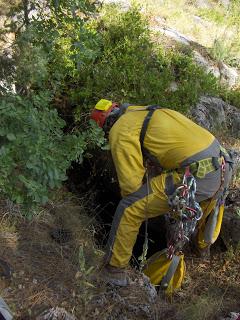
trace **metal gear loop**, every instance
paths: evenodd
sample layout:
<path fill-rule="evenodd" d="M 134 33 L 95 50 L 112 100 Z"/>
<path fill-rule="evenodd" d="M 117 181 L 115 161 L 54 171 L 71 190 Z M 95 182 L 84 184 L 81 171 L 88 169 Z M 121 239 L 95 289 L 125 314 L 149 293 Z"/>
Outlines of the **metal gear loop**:
<path fill-rule="evenodd" d="M 203 214 L 202 210 L 199 204 L 195 199 L 196 187 L 196 181 L 194 177 L 191 173 L 188 166 L 183 177 L 182 183 L 169 198 L 169 205 L 171 210 L 166 216 L 167 227 L 168 233 L 168 258 L 172 259 L 173 255 L 178 252 L 181 251 L 186 242 L 188 242 L 196 227 L 197 221 L 201 219 Z"/>

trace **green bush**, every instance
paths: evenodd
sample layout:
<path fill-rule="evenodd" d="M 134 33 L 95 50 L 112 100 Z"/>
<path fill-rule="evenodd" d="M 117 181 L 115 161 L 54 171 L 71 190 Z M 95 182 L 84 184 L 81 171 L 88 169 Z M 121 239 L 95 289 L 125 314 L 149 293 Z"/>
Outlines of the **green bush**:
<path fill-rule="evenodd" d="M 153 42 L 147 21 L 143 17 L 138 7 L 134 7 L 126 12 L 121 12 L 117 6 L 105 6 L 98 16 L 92 14 L 97 12 L 89 2 L 82 0 L 40 2 L 33 0 L 28 0 L 29 8 L 23 8 L 21 2 L 15 9 L 18 18 L 9 23 L 9 29 L 16 32 L 11 68 L 12 72 L 9 78 L 9 85 L 16 84 L 16 94 L 9 95 L 3 89 L 0 107 L 1 122 L 0 129 L 1 144 L 0 151 L 0 187 L 3 194 L 26 208 L 47 202 L 49 189 L 58 188 L 66 178 L 66 171 L 73 160 L 81 161 L 85 151 L 91 154 L 91 149 L 101 145 L 105 142 L 102 131 L 93 123 L 88 124 L 89 112 L 98 99 L 106 98 L 121 102 L 127 102 L 135 104 L 157 104 L 184 112 L 196 103 L 199 97 L 204 94 L 219 94 L 218 81 L 194 63 L 190 53 L 182 53 L 176 50 L 166 50 Z M 30 18 L 27 13 L 33 9 L 37 10 L 35 16 Z"/>
<path fill-rule="evenodd" d="M 221 90 L 221 96 L 225 101 L 234 106 L 240 109 L 240 88 L 235 88 L 237 89 L 231 90 L 225 89 Z"/>
<path fill-rule="evenodd" d="M 9 13 L 16 17 L 5 27 L 16 34 L 16 40 L 13 45 L 13 54 L 10 61 L 0 60 L 5 66 L 2 78 L 7 74 L 7 70 L 11 71 L 11 76 L 5 79 L 6 84 L 1 89 L 2 98 L 0 104 L 0 189 L 3 195 L 24 208 L 25 213 L 29 216 L 33 213 L 31 209 L 40 204 L 44 204 L 48 199 L 49 191 L 58 188 L 66 178 L 66 171 L 70 166 L 72 161 L 82 161 L 86 149 L 101 145 L 105 142 L 102 131 L 95 123 L 82 122 L 81 130 L 68 127 L 55 108 L 60 94 L 64 97 L 68 95 L 67 88 L 74 85 L 78 78 L 79 66 L 90 61 L 94 55 L 91 50 L 92 41 L 96 38 L 84 26 L 93 9 L 89 2 L 82 0 L 40 2 L 32 0 L 27 2 L 29 7 L 24 7 L 24 2 L 20 2 Z M 14 82 L 17 92 L 8 94 Z M 35 14 L 31 19 L 27 14 L 35 8 Z M 61 100 L 59 104 L 65 104 Z"/>
<path fill-rule="evenodd" d="M 66 178 L 66 171 L 73 160 L 81 162 L 85 150 L 88 144 L 96 144 L 101 145 L 104 141 L 102 131 L 92 123 L 88 129 L 83 133 L 65 134 L 63 130 L 65 123 L 58 115 L 56 110 L 48 107 L 49 103 L 49 96 L 45 94 L 34 95 L 32 98 L 25 98 L 18 96 L 10 96 L 2 99 L 0 106 L 0 188 L 2 193 L 13 201 L 23 206 L 25 210 L 33 207 L 37 205 L 46 203 L 48 199 L 49 190 L 58 188 Z M 32 213 L 27 212 L 28 216 Z"/>
<path fill-rule="evenodd" d="M 52 105 L 58 109 L 63 116 L 70 117 L 74 111 L 76 123 L 82 119 L 82 113 L 92 108 L 96 101 L 104 97 L 110 99 L 121 102 L 125 101 L 136 104 L 158 104 L 184 112 L 195 103 L 200 95 L 208 93 L 213 94 L 217 92 L 217 80 L 212 76 L 207 74 L 198 66 L 194 63 L 191 56 L 175 51 L 166 51 L 160 45 L 156 45 L 152 40 L 147 21 L 142 15 L 139 7 L 134 7 L 124 13 L 115 6 L 108 6 L 104 8 L 98 18 L 91 19 L 91 15 L 86 19 L 72 16 L 70 7 L 65 4 L 65 10 L 56 11 L 55 7 L 50 7 L 51 11 L 49 15 L 33 21 L 17 40 L 15 53 L 16 67 L 16 82 L 21 84 L 25 92 L 37 92 L 45 87 L 53 96 Z M 176 89 L 171 90 L 173 82 Z"/>
<path fill-rule="evenodd" d="M 136 104 L 158 104 L 185 112 L 191 106 L 195 103 L 200 95 L 208 93 L 213 94 L 217 92 L 217 80 L 212 76 L 204 72 L 202 68 L 196 65 L 193 61 L 192 57 L 175 51 L 166 51 L 160 46 L 155 44 L 152 40 L 147 21 L 143 17 L 138 7 L 133 7 L 128 11 L 123 13 L 115 6 L 109 6 L 102 12 L 102 16 L 94 26 L 101 35 L 102 39 L 101 46 L 101 52 L 94 61 L 83 69 L 80 85 L 81 91 L 88 106 L 92 105 L 94 102 L 103 97 L 122 102 L 128 102 Z M 171 85 L 174 81 L 176 84 L 176 91 L 171 91 Z M 81 112 L 81 108 L 76 111 L 77 118 Z"/>

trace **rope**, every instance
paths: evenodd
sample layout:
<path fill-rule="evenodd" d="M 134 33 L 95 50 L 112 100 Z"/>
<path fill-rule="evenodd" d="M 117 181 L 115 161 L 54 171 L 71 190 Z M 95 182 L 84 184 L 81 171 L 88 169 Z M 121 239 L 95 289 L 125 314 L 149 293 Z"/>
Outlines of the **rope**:
<path fill-rule="evenodd" d="M 146 204 L 144 208 L 145 222 L 145 234 L 144 238 L 143 251 L 141 255 L 138 259 L 140 261 L 140 265 L 139 267 L 140 271 L 142 271 L 146 264 L 147 259 L 148 245 L 148 218 L 147 214 L 148 206 L 149 203 L 148 200 L 150 192 L 149 183 L 149 175 L 147 165 L 145 174 L 146 176 L 147 194 Z"/>

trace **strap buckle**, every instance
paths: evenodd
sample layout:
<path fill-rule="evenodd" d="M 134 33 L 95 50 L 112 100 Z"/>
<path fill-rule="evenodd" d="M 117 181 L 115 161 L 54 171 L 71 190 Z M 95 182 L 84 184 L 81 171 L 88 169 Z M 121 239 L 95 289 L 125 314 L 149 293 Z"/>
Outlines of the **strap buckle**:
<path fill-rule="evenodd" d="M 163 108 L 158 105 L 149 105 L 151 106 L 147 106 L 146 110 L 150 111 L 153 110 L 162 109 L 160 108 Z"/>

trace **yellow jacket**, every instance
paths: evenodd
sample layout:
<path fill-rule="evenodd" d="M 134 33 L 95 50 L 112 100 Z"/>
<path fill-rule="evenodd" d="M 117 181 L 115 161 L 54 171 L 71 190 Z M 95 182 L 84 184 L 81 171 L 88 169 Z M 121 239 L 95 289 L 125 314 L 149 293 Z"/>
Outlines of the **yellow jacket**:
<path fill-rule="evenodd" d="M 144 146 L 151 154 L 157 158 L 162 168 L 167 169 L 172 169 L 179 168 L 184 161 L 206 149 L 213 143 L 215 139 L 213 135 L 205 129 L 199 126 L 189 119 L 178 112 L 170 109 L 157 109 L 153 114 L 148 126 L 144 141 Z M 145 107 L 137 106 L 130 106 L 123 115 L 119 118 L 110 131 L 109 139 L 113 160 L 116 168 L 122 196 L 125 196 L 134 192 L 142 185 L 142 180 L 145 173 L 145 169 L 143 163 L 143 158 L 140 141 L 140 134 L 144 120 L 148 112 Z"/>

